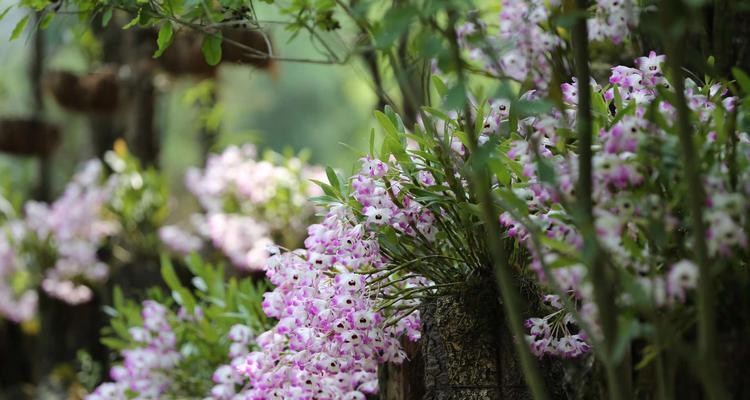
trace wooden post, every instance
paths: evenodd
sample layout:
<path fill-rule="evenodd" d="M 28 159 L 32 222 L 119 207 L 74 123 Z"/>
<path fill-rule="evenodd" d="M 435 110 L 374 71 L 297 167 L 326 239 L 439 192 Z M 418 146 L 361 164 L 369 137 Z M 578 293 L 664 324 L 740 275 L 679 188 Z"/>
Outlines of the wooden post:
<path fill-rule="evenodd" d="M 89 125 L 95 152 L 98 157 L 102 157 L 105 153 L 113 148 L 114 143 L 117 138 L 123 135 L 124 129 L 120 121 L 121 114 L 116 111 L 106 113 L 94 113 L 89 116 Z M 123 61 L 122 47 L 123 31 L 119 27 L 119 21 L 120 16 L 115 14 L 109 24 L 105 27 L 102 26 L 101 16 L 96 17 L 92 23 L 92 31 L 101 38 L 102 50 L 102 63 L 105 65 L 111 65 L 115 68 L 119 68 Z M 119 99 L 118 104 L 123 102 Z"/>
<path fill-rule="evenodd" d="M 41 82 L 45 48 L 44 37 L 44 32 L 38 29 L 32 31 L 32 50 L 29 67 L 29 77 L 32 93 L 32 119 L 40 119 L 44 112 L 44 106 Z M 38 172 L 39 174 L 35 198 L 38 200 L 47 201 L 51 198 L 51 154 L 46 154 L 39 157 Z M 34 15 L 34 21 L 37 22 L 41 20 L 41 13 L 37 12 Z"/>
<path fill-rule="evenodd" d="M 132 29 L 127 31 L 125 38 L 127 52 L 124 57 L 130 71 L 130 75 L 125 89 L 128 101 L 125 112 L 127 113 L 125 137 L 131 152 L 141 161 L 144 166 L 159 166 L 160 136 L 154 125 L 154 121 L 156 102 L 156 92 L 153 81 L 153 65 L 152 61 L 153 45 L 153 36 L 151 30 L 145 29 Z"/>

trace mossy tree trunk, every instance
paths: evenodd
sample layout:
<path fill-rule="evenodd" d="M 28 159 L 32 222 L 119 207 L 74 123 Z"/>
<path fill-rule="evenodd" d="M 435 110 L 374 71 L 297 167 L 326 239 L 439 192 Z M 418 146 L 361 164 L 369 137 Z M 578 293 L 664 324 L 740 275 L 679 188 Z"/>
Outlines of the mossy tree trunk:
<path fill-rule="evenodd" d="M 493 280 L 478 283 L 460 294 L 440 297 L 422 306 L 423 331 L 422 348 L 424 363 L 425 400 L 510 400 L 531 399 L 531 395 L 526 387 L 513 348 L 513 338 L 506 326 Z"/>
<path fill-rule="evenodd" d="M 420 309 L 422 324 L 422 338 L 416 345 L 416 349 L 407 349 L 411 361 L 401 366 L 388 366 L 381 369 L 381 400 L 518 400 L 533 399 L 526 385 L 515 350 L 513 337 L 507 325 L 493 278 L 487 277 L 472 284 L 459 294 L 444 295 L 425 302 Z M 549 391 L 554 398 L 568 398 L 564 392 L 578 396 L 582 390 L 568 387 L 570 379 L 564 377 L 561 362 L 547 359 L 541 364 Z"/>

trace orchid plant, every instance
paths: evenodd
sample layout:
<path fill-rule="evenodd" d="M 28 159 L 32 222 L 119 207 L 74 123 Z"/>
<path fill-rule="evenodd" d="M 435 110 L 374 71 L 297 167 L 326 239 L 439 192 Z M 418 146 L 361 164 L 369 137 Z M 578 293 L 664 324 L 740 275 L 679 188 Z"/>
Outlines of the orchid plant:
<path fill-rule="evenodd" d="M 185 254 L 202 249 L 206 240 L 224 254 L 239 270 L 250 271 L 260 270 L 270 255 L 267 250 L 268 246 L 275 245 L 294 247 L 301 243 L 306 225 L 312 221 L 315 211 L 313 205 L 307 199 L 318 194 L 319 189 L 312 181 L 324 176 L 322 169 L 306 163 L 304 153 L 298 156 L 282 155 L 268 150 L 261 158 L 254 145 L 245 145 L 241 147 L 230 146 L 221 153 L 210 155 L 204 169 L 192 168 L 186 174 L 186 185 L 201 205 L 204 212 L 192 215 L 191 227 L 168 225 L 161 228 L 159 234 L 163 243 L 177 254 Z"/>
<path fill-rule="evenodd" d="M 51 204 L 33 201 L 25 202 L 23 216 L 12 214 L 2 225 L 3 234 L 0 240 L 2 252 L 0 294 L 2 315 L 16 322 L 27 321 L 35 317 L 37 298 L 36 289 L 40 288 L 46 295 L 72 305 L 88 302 L 103 285 L 113 269 L 128 263 L 131 253 L 155 252 L 156 228 L 164 217 L 166 198 L 165 186 L 160 175 L 153 170 L 143 170 L 124 148 L 117 152 L 109 152 L 106 157 L 111 173 L 100 160 L 87 161 L 66 187 L 62 195 Z M 108 257 L 99 250 L 107 247 L 118 249 L 115 256 Z"/>
<path fill-rule="evenodd" d="M 223 267 L 206 264 L 196 255 L 187 258 L 185 263 L 193 275 L 190 286 L 183 285 L 168 258 L 162 257 L 162 277 L 171 291 L 171 296 L 157 289 L 152 289 L 141 303 L 125 298 L 119 289 L 115 289 L 113 306 L 105 309 L 112 318 L 102 340 L 110 349 L 117 352 L 121 361 L 112 367 L 108 373 L 113 382 L 102 383 L 85 398 L 92 400 L 115 399 L 188 398 L 232 399 L 241 397 L 245 389 L 236 367 L 255 346 L 255 335 L 266 328 L 267 321 L 260 308 L 260 297 L 264 289 L 264 283 L 255 283 L 249 278 L 225 278 Z"/>

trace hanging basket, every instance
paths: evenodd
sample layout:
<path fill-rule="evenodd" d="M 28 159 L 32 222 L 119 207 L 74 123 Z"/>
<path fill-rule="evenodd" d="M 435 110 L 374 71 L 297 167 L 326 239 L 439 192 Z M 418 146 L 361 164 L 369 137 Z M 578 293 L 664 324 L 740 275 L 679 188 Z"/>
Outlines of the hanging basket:
<path fill-rule="evenodd" d="M 44 87 L 55 99 L 60 106 L 71 111 L 86 113 L 110 113 L 116 110 L 119 102 L 119 83 L 116 70 L 110 67 L 106 67 L 80 76 L 68 71 L 51 71 L 45 74 L 43 80 Z"/>
<path fill-rule="evenodd" d="M 68 71 L 50 71 L 44 75 L 43 84 L 46 89 L 63 108 L 72 111 L 86 113 L 111 113 L 117 109 L 119 101 L 119 81 L 115 67 L 105 67 L 82 75 L 78 75 Z"/>
<path fill-rule="evenodd" d="M 45 157 L 53 153 L 60 143 L 60 129 L 56 126 L 37 119 L 8 118 L 4 119 L 0 119 L 0 152 L 19 155 Z"/>
<path fill-rule="evenodd" d="M 193 32 L 183 32 L 177 35 L 174 41 L 170 46 L 160 57 L 156 59 L 161 69 L 173 76 L 181 76 L 190 75 L 204 77 L 214 77 L 219 64 L 232 64 L 247 65 L 259 69 L 268 71 L 275 75 L 275 65 L 274 60 L 265 56 L 271 52 L 270 39 L 265 39 L 269 36 L 258 31 L 239 28 L 225 28 L 221 29 L 222 37 L 222 58 L 218 65 L 213 66 L 206 63 L 201 49 L 204 35 Z"/>
<path fill-rule="evenodd" d="M 514 346 L 515 339 L 508 328 L 497 291 L 492 276 L 469 283 L 460 293 L 446 294 L 424 301 L 419 309 L 422 322 L 422 339 L 411 348 L 406 347 L 410 361 L 401 366 L 385 365 L 380 367 L 380 400 L 531 400 L 533 397 L 524 380 Z M 553 398 L 563 398 L 562 366 L 544 361 L 541 365 L 542 373 Z"/>

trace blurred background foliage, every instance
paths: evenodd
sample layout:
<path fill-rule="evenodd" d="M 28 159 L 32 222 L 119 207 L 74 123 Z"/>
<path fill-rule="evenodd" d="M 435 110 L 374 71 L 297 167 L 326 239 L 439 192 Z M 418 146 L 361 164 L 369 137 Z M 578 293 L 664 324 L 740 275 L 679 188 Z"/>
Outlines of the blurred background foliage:
<path fill-rule="evenodd" d="M 183 177 L 187 167 L 202 164 L 204 158 L 200 135 L 204 130 L 215 136 L 213 150 L 217 151 L 231 144 L 252 143 L 278 151 L 306 149 L 311 152 L 311 162 L 349 169 L 358 154 L 339 143 L 345 143 L 357 149 L 364 149 L 373 108 L 377 101 L 362 65 L 355 60 L 346 65 L 327 65 L 293 62 L 279 62 L 270 73 L 242 66 L 222 66 L 215 79 L 173 78 L 163 74 L 156 77 L 157 95 L 155 126 L 161 138 L 160 168 L 167 176 L 171 191 L 179 199 L 184 192 Z M 45 69 L 60 69 L 75 72 L 87 72 L 96 59 L 101 47 L 90 30 L 74 15 L 61 14 L 56 17 L 48 29 L 40 31 L 46 40 Z M 28 31 L 14 41 L 0 40 L 0 117 L 27 116 L 35 111 L 27 72 L 31 49 Z M 58 193 L 80 162 L 95 156 L 85 116 L 63 110 L 45 93 L 46 118 L 61 127 L 63 140 L 53 159 L 52 194 Z M 9 197 L 28 198 L 38 178 L 36 162 L 31 159 L 0 154 L 0 181 Z M 278 54 L 314 58 L 317 52 L 303 34 L 290 41 L 292 35 L 281 26 L 271 28 L 270 33 Z M 8 38 L 19 20 L 26 15 L 25 9 L 13 8 L 0 23 L 0 37 Z M 174 214 L 185 215 L 192 207 L 190 202 L 179 202 Z M 261 11 L 270 19 L 276 18 L 274 9 L 264 6 Z M 5 10 L 12 2 L 5 0 L 0 3 L 0 10 Z M 211 101 L 215 92 L 216 102 Z M 32 28 L 30 22 L 25 31 Z"/>

